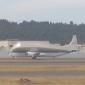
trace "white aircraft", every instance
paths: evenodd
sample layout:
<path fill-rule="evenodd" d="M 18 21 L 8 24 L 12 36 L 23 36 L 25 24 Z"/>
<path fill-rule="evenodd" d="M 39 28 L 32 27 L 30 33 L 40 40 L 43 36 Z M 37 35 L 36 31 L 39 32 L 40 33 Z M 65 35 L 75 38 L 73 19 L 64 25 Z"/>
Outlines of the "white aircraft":
<path fill-rule="evenodd" d="M 13 46 L 14 47 L 10 50 L 10 54 L 8 55 L 13 56 L 17 56 L 15 57 L 20 56 L 30 56 L 33 58 L 31 59 L 36 59 L 36 57 L 43 56 L 45 56 L 47 52 L 48 53 L 59 53 L 57 54 L 62 55 L 73 52 L 80 50 L 78 48 L 76 35 L 73 35 L 73 37 L 71 41 L 68 45 L 60 46 L 56 46 L 53 44 L 49 44 L 43 45 L 45 44 L 40 44 L 32 43 L 27 47 L 24 46 L 23 48 L 20 42 L 19 42 Z"/>

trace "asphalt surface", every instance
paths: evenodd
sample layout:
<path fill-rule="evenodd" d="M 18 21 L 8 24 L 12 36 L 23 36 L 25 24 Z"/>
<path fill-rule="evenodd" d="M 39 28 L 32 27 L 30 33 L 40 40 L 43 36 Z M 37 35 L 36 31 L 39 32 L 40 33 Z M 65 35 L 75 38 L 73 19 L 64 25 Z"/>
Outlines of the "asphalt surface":
<path fill-rule="evenodd" d="M 8 56 L 8 51 L 4 50 L 6 51 L 3 50 L 1 51 L 0 52 L 0 64 L 2 65 L 6 65 L 4 64 L 9 65 L 10 63 L 10 65 L 14 64 L 12 65 L 24 65 L 22 64 L 27 65 L 38 65 L 39 64 L 46 65 L 50 64 L 55 65 L 57 64 L 58 65 L 62 64 L 60 65 L 64 64 L 62 65 L 67 64 L 65 65 L 70 64 L 75 64 L 76 65 L 85 64 L 85 53 L 83 52 L 76 52 L 64 55 L 60 56 L 56 56 L 56 53 L 50 55 L 54 55 L 49 57 L 48 58 L 49 53 L 46 57 L 37 57 L 37 59 L 36 60 L 32 60 L 32 59 L 28 57 L 29 58 L 25 57 L 27 58 L 16 57 L 18 58 L 13 58 Z"/>
<path fill-rule="evenodd" d="M 58 59 L 54 60 L 55 59 L 49 60 L 50 59 L 46 60 L 29 60 L 28 57 L 25 61 L 25 59 L 19 59 L 21 60 L 17 59 L 19 60 L 15 59 L 17 60 L 10 59 L 12 60 L 0 59 L 0 65 L 36 65 L 34 66 L 39 65 L 85 65 L 85 59 L 60 59 L 56 60 Z"/>
<path fill-rule="evenodd" d="M 6 59 L 1 59 L 0 61 L 0 65 L 13 65 L 18 66 L 16 65 L 20 66 L 24 65 L 22 66 L 28 65 L 32 65 L 30 66 L 34 65 L 36 68 L 36 65 L 46 65 L 44 66 L 49 65 L 85 65 L 85 59 L 74 59 L 76 60 L 70 59 L 72 60 L 68 59 L 59 59 L 61 60 L 57 59 L 59 60 L 55 59 L 57 60 L 53 59 L 49 60 L 51 59 L 45 60 L 46 59 L 42 60 L 33 60 L 29 59 L 31 60 L 23 59 L 25 60 L 21 59 L 17 59 L 19 60 L 15 59 L 16 60 L 13 59 L 10 60 Z M 77 71 L 64 71 L 60 72 L 56 71 L 52 71 L 48 72 L 44 71 L 40 72 L 40 71 L 35 72 L 37 71 L 31 72 L 14 72 L 8 71 L 6 72 L 0 72 L 0 77 L 50 77 L 48 76 L 52 77 L 51 76 L 57 77 L 62 76 L 60 77 L 65 76 L 84 76 L 85 78 L 85 72 Z"/>
<path fill-rule="evenodd" d="M 0 58 L 0 65 L 21 65 L 19 66 L 24 65 L 36 65 L 34 66 L 39 65 L 85 65 L 85 53 L 75 53 L 71 54 L 62 56 L 62 58 L 58 57 L 50 57 L 52 58 L 47 57 L 43 57 L 39 58 L 39 57 L 35 60 L 34 60 L 27 58 L 14 58 L 16 59 L 12 58 Z M 39 76 L 44 77 L 49 76 L 47 77 L 52 76 L 56 76 L 54 77 L 61 76 L 84 76 L 85 78 L 85 72 L 81 72 L 77 71 L 78 72 L 74 71 L 68 71 L 58 72 L 54 71 L 48 72 L 43 71 L 45 72 L 41 72 L 37 71 L 39 72 L 0 72 L 0 77 L 6 77 L 4 76 L 9 77 L 38 77 Z M 74 57 L 71 57 L 72 56 Z"/>
<path fill-rule="evenodd" d="M 85 77 L 85 72 L 72 72 L 74 71 L 70 72 L 66 71 L 68 72 L 0 72 L 0 77 L 6 77 L 4 76 L 9 77 L 48 77 L 52 76 L 53 77 L 57 77 L 62 76 L 60 77 L 67 76 L 81 76 Z"/>

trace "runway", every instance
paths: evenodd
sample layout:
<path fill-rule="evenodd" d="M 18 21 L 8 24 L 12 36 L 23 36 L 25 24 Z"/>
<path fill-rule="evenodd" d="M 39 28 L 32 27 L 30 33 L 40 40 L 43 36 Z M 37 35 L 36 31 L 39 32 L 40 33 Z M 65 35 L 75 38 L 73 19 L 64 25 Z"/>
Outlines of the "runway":
<path fill-rule="evenodd" d="M 4 58 L 0 58 L 0 66 L 4 66 L 2 65 L 6 66 L 10 66 L 8 65 L 13 66 L 24 66 L 22 67 L 27 66 L 33 66 L 35 67 L 39 65 L 44 65 L 42 66 L 51 65 L 56 65 L 54 66 L 59 65 L 77 65 L 75 66 L 82 65 L 80 66 L 85 65 L 85 55 L 80 53 L 81 54 L 77 53 L 75 54 L 71 54 L 62 56 L 62 58 L 60 57 L 49 57 L 51 58 L 47 57 L 39 57 L 35 60 L 33 60 L 30 58 L 25 57 L 27 58 L 23 57 L 25 58 L 14 58 L 16 59 L 8 57 Z M 65 76 L 84 76 L 85 78 L 85 72 L 83 71 L 64 71 L 60 72 L 55 70 L 56 71 L 39 71 L 35 72 L 37 71 L 31 72 L 18 72 L 14 71 L 0 72 L 0 77 L 48 77 L 55 76 L 53 77 L 62 76 L 60 77 Z M 70 57 L 73 56 L 75 57 Z M 77 57 L 78 55 L 78 59 Z"/>
<path fill-rule="evenodd" d="M 72 77 L 70 76 L 75 77 L 80 76 L 85 77 L 85 72 L 0 72 L 0 77 L 60 77 L 69 76 Z"/>
<path fill-rule="evenodd" d="M 53 59 L 49 60 L 50 59 L 46 60 L 29 60 L 27 57 L 25 61 L 25 59 L 19 59 L 19 57 L 17 61 L 17 59 L 12 60 L 14 59 L 9 60 L 11 59 L 7 60 L 9 59 L 5 60 L 7 59 L 0 59 L 0 65 L 36 65 L 34 66 L 39 65 L 50 65 L 48 64 L 55 65 L 85 65 L 85 59 L 55 59 L 57 60 Z"/>
<path fill-rule="evenodd" d="M 1 60 L 0 58 L 0 65 L 2 65 L 3 67 L 3 65 L 7 66 L 11 65 L 9 66 L 24 66 L 22 67 L 27 66 L 32 66 L 37 67 L 35 66 L 42 65 L 40 66 L 44 65 L 42 66 L 50 65 L 48 66 L 52 65 L 56 65 L 54 66 L 59 65 L 77 65 L 75 66 L 82 65 L 80 66 L 85 65 L 85 59 L 70 59 L 72 60 L 68 59 L 55 59 L 57 60 L 53 59 L 48 59 L 44 60 L 46 59 L 42 60 L 33 60 L 29 59 L 31 60 L 23 59 L 17 59 L 19 60 L 15 59 L 16 60 L 12 59 L 8 60 L 7 59 L 3 59 Z M 83 71 L 78 72 L 80 71 L 61 71 L 61 72 L 54 70 L 56 71 L 39 71 L 35 72 L 37 71 L 31 72 L 21 72 L 11 71 L 13 72 L 9 71 L 5 72 L 0 72 L 0 77 L 6 77 L 4 76 L 9 77 L 51 77 L 51 76 L 55 77 L 62 76 L 60 77 L 67 76 L 84 76 L 85 78 L 85 72 Z"/>

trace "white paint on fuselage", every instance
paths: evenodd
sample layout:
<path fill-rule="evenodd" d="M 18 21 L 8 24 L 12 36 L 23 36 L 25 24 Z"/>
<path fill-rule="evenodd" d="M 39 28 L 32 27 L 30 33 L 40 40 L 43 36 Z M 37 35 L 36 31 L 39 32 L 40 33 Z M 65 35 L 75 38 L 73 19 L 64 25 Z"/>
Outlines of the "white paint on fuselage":
<path fill-rule="evenodd" d="M 61 52 L 59 53 L 40 53 L 40 57 L 50 57 L 57 56 L 57 57 L 62 55 L 66 53 Z"/>
<path fill-rule="evenodd" d="M 27 53 L 28 56 L 32 56 L 36 54 L 36 52 L 27 52 Z"/>

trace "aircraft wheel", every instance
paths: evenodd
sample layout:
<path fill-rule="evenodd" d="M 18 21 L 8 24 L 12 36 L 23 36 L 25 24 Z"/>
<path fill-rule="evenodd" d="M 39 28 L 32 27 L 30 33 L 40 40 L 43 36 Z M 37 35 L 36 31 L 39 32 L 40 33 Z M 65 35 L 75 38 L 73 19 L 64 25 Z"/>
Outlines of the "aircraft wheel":
<path fill-rule="evenodd" d="M 37 56 L 32 56 L 32 59 L 36 59 Z"/>

